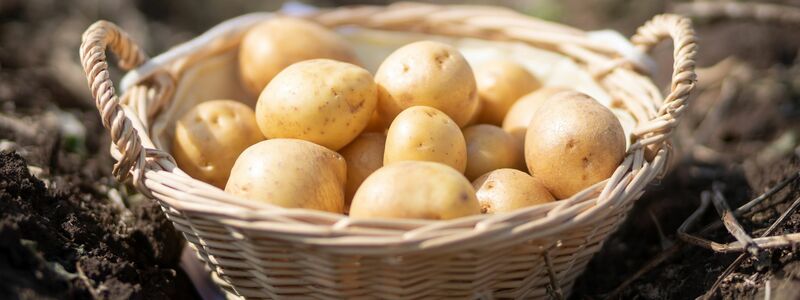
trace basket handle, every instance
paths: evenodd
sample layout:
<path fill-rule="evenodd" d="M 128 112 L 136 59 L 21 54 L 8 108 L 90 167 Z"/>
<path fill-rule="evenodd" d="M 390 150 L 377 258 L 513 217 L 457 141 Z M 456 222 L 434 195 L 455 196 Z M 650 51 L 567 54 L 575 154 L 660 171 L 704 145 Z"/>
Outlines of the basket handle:
<path fill-rule="evenodd" d="M 696 83 L 695 60 L 697 51 L 696 36 L 690 19 L 682 16 L 671 14 L 663 14 L 654 17 L 639 28 L 635 35 L 630 38 L 632 42 L 641 52 L 648 52 L 657 44 L 667 38 L 672 38 L 674 45 L 673 55 L 674 59 L 670 91 L 659 107 L 656 118 L 650 122 L 655 126 L 649 126 L 644 130 L 635 133 L 638 138 L 636 142 L 640 146 L 652 145 L 659 147 L 669 138 L 686 108 L 688 98 Z"/>
<path fill-rule="evenodd" d="M 120 181 L 125 180 L 135 166 L 143 166 L 146 152 L 130 118 L 135 116 L 129 116 L 121 106 L 108 70 L 108 62 L 105 51 L 109 48 L 118 58 L 118 64 L 120 68 L 127 71 L 140 65 L 148 59 L 145 53 L 132 41 L 128 35 L 113 23 L 101 20 L 94 23 L 83 33 L 79 54 L 95 104 L 100 114 L 103 126 L 110 130 L 112 141 L 121 154 L 119 161 L 115 163 L 112 173 Z"/>

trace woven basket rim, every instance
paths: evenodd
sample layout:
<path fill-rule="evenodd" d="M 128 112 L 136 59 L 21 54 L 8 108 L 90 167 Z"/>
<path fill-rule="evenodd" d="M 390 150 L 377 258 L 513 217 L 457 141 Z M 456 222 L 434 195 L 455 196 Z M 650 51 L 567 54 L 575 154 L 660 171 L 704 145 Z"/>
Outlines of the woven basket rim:
<path fill-rule="evenodd" d="M 675 41 L 674 55 L 676 59 L 670 95 L 663 99 L 647 77 L 636 66 L 613 49 L 589 39 L 579 30 L 559 24 L 534 19 L 506 9 L 465 6 L 449 6 L 401 3 L 387 6 L 350 6 L 321 11 L 303 16 L 330 27 L 351 25 L 377 29 L 422 31 L 437 34 L 467 36 L 488 39 L 513 39 L 570 56 L 590 69 L 605 90 L 609 87 L 621 90 L 613 96 L 624 98 L 627 92 L 650 96 L 647 100 L 633 99 L 633 103 L 641 100 L 639 116 L 648 115 L 633 132 L 636 137 L 623 161 L 611 177 L 569 198 L 541 206 L 535 206 L 504 214 L 473 216 L 451 220 L 355 220 L 339 214 L 301 209 L 290 209 L 246 200 L 226 194 L 220 189 L 194 179 L 179 170 L 171 156 L 158 148 L 148 135 L 146 122 L 162 103 L 170 98 L 176 79 L 162 68 L 201 50 L 191 42 L 174 48 L 177 55 L 169 60 L 150 60 L 119 28 L 108 22 L 98 22 L 86 31 L 81 49 L 81 59 L 105 126 L 112 131 L 112 154 L 118 161 L 114 172 L 121 179 L 131 175 L 134 185 L 146 195 L 157 200 L 168 211 L 196 221 L 211 220 L 224 224 L 245 239 L 268 233 L 273 237 L 309 246 L 326 247 L 332 252 L 359 253 L 366 255 L 382 255 L 415 251 L 432 251 L 455 245 L 479 245 L 512 238 L 520 240 L 555 239 L 559 232 L 589 224 L 607 216 L 612 210 L 638 198 L 647 184 L 663 173 L 671 149 L 667 140 L 685 108 L 687 97 L 695 83 L 694 62 L 696 48 L 690 22 L 684 18 L 672 15 L 658 16 L 643 26 L 631 40 L 644 53 L 666 37 Z M 203 46 L 230 47 L 248 26 L 241 23 L 223 23 L 194 40 Z M 117 54 L 122 69 L 130 69 L 142 65 L 124 82 L 125 94 L 118 99 L 108 74 L 105 53 L 106 48 Z M 250 25 L 271 14 L 245 15 Z M 623 86 L 632 82 L 636 89 Z M 204 233 L 199 228 L 190 228 L 195 232 Z M 537 30 L 541 35 L 530 35 Z"/>

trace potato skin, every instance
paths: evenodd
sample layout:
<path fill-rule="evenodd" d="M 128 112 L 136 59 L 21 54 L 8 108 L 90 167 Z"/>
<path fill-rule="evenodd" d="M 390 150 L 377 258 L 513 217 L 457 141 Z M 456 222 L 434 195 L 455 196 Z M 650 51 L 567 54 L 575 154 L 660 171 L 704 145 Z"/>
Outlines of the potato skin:
<path fill-rule="evenodd" d="M 416 106 L 405 110 L 397 116 L 388 131 L 384 156 L 384 165 L 410 160 L 439 162 L 447 165 L 463 173 L 467 163 L 465 139 L 459 128 L 446 114 L 432 107 Z"/>
<path fill-rule="evenodd" d="M 232 100 L 213 100 L 199 104 L 187 112 L 176 122 L 175 133 L 172 145 L 172 153 L 179 167 L 189 175 L 195 178 L 221 188 L 224 187 L 236 158 L 248 147 L 264 139 L 256 123 L 254 111 L 245 104 Z"/>
<path fill-rule="evenodd" d="M 272 139 L 260 142 L 246 149 L 235 162 L 225 189 L 226 192 L 252 200 L 261 201 L 288 208 L 302 208 L 319 210 L 343 214 L 344 204 L 344 183 L 346 179 L 346 164 L 344 158 L 337 153 L 319 145 L 307 141 L 294 139 Z"/>
<path fill-rule="evenodd" d="M 522 208 L 554 201 L 556 200 L 541 183 L 540 181 L 524 172 L 514 169 L 498 169 L 485 174 L 473 181 L 473 186 L 476 191 L 476 195 L 481 206 L 482 213 L 495 213 L 510 212 Z"/>
<path fill-rule="evenodd" d="M 351 64 L 325 59 L 315 59 L 297 63 L 280 72 L 267 86 L 261 94 L 256 105 L 256 119 L 263 134 L 268 138 L 293 138 L 307 140 L 336 151 L 349 143 L 364 129 L 372 116 L 377 102 L 377 90 L 371 74 L 367 70 Z"/>
<path fill-rule="evenodd" d="M 370 118 L 366 126 L 362 132 L 372 132 L 385 134 L 390 124 L 386 122 L 386 120 L 380 116 L 377 108 Z"/>
<path fill-rule="evenodd" d="M 542 84 L 529 71 L 519 64 L 513 61 L 502 59 L 485 62 L 475 69 L 475 74 L 478 93 L 481 104 L 481 110 L 478 119 L 478 123 L 501 125 L 505 116 L 512 105 L 521 97 L 539 88 Z"/>
<path fill-rule="evenodd" d="M 530 174 L 539 179 L 557 199 L 565 199 L 586 188 L 611 176 L 624 157 L 626 144 L 625 136 L 621 124 L 611 111 L 589 96 L 578 92 L 564 92 L 548 101 L 536 111 L 526 133 L 525 146 L 525 158 Z"/>
<path fill-rule="evenodd" d="M 269 82 L 283 69 L 297 62 L 318 58 L 325 58 L 357 64 L 357 59 L 354 51 L 344 38 L 338 36 L 335 32 L 315 23 L 301 19 L 288 17 L 277 17 L 257 25 L 250 29 L 243 38 L 239 50 L 239 74 L 244 86 L 253 95 L 258 95 Z"/>
<path fill-rule="evenodd" d="M 441 220 L 451 219 L 480 213 L 480 209 L 473 187 L 465 177 L 453 169 L 440 163 L 420 161 L 404 161 L 383 167 L 368 177 L 356 193 L 351 205 L 350 218 L 395 218 Z"/>
<path fill-rule="evenodd" d="M 386 136 L 382 133 L 370 132 L 361 135 L 341 150 L 340 153 L 344 158 L 347 164 L 347 179 L 345 189 L 345 206 L 349 207 L 351 201 L 357 189 L 368 176 L 383 166 L 383 159 L 386 140 Z"/>
<path fill-rule="evenodd" d="M 468 179 L 472 180 L 490 171 L 498 169 L 519 167 L 522 163 L 522 153 L 513 137 L 497 126 L 485 124 L 471 126 L 466 128 L 463 132 L 467 147 L 467 163 L 465 174 Z"/>
<path fill-rule="evenodd" d="M 479 101 L 478 105 L 477 105 L 475 110 L 468 120 L 467 122 L 462 128 L 468 127 L 474 125 L 476 125 L 481 114 L 482 109 L 482 105 L 480 101 Z"/>
<path fill-rule="evenodd" d="M 558 93 L 571 90 L 567 88 L 559 87 L 543 87 L 521 97 L 518 101 L 514 103 L 508 111 L 503 121 L 502 126 L 504 130 L 512 135 L 519 143 L 520 149 L 524 146 L 525 134 L 533 116 L 537 109 L 546 101 Z"/>
<path fill-rule="evenodd" d="M 428 41 L 420 41 L 401 47 L 387 57 L 376 72 L 375 79 L 379 87 L 379 103 L 378 108 L 382 117 L 392 120 L 402 111 L 413 106 L 429 106 L 440 110 L 449 116 L 460 128 L 466 125 L 478 105 L 477 90 L 473 71 L 467 62 L 457 49 L 449 45 L 438 42 Z"/>

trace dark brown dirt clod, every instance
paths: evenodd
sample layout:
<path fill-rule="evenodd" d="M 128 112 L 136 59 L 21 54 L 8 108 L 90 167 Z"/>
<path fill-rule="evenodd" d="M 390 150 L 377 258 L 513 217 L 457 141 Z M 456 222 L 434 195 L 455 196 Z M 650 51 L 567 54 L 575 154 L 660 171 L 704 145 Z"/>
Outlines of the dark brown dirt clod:
<path fill-rule="evenodd" d="M 133 210 L 134 221 L 130 224 L 123 223 L 120 208 L 80 182 L 77 176 L 57 176 L 48 187 L 40 180 L 30 174 L 23 158 L 15 153 L 1 152 L 0 157 L 0 266 L 0 294 L 14 298 L 46 298 L 63 299 L 67 298 L 136 299 L 187 299 L 195 297 L 188 279 L 177 266 L 182 246 L 181 240 L 155 204 L 149 201 Z M 82 271 L 87 279 L 79 278 Z"/>

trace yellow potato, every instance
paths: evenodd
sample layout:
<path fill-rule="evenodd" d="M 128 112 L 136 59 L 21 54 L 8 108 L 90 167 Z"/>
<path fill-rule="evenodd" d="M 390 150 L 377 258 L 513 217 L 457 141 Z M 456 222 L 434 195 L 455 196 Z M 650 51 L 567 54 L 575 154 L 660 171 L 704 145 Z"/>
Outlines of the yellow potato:
<path fill-rule="evenodd" d="M 463 132 L 467 147 L 467 163 L 465 174 L 468 179 L 472 180 L 490 171 L 503 168 L 512 168 L 521 166 L 522 157 L 522 153 L 512 136 L 497 126 L 485 124 L 471 126 L 466 128 Z"/>
<path fill-rule="evenodd" d="M 535 112 L 526 134 L 525 145 L 525 160 L 531 175 L 539 179 L 557 199 L 565 199 L 586 188 L 609 177 L 621 162 L 625 154 L 626 141 L 621 124 L 611 111 L 589 96 L 578 92 L 564 92 L 549 100 Z"/>
<path fill-rule="evenodd" d="M 405 161 L 382 167 L 366 179 L 356 193 L 351 205 L 350 218 L 395 218 L 443 220 L 478 214 L 480 209 L 473 187 L 465 177 L 453 169 L 440 163 L 419 161 Z"/>
<path fill-rule="evenodd" d="M 533 115 L 540 105 L 559 92 L 570 91 L 570 89 L 559 87 L 544 87 L 524 96 L 514 103 L 507 113 L 503 122 L 502 126 L 504 130 L 512 135 L 519 144 L 520 150 L 524 144 L 525 134 L 530 123 Z"/>
<path fill-rule="evenodd" d="M 255 115 L 252 109 L 246 105 L 233 100 L 213 100 L 199 104 L 186 113 L 176 122 L 175 133 L 172 145 L 172 153 L 179 167 L 188 174 L 195 178 L 221 188 L 225 185 L 235 160 L 244 149 L 264 139 L 255 121 Z"/>
<path fill-rule="evenodd" d="M 524 172 L 513 169 L 499 169 L 485 174 L 473 182 L 474 188 L 483 213 L 495 213 L 510 212 L 522 208 L 554 201 L 554 198 L 540 182 L 540 181 Z"/>
<path fill-rule="evenodd" d="M 463 127 L 469 120 L 478 104 L 475 80 L 472 70 L 467 62 L 457 49 L 449 45 L 438 42 L 428 41 L 422 41 L 412 43 L 400 48 L 391 54 L 383 61 L 375 75 L 375 79 L 379 87 L 379 101 L 378 108 L 382 116 L 388 120 L 393 120 L 401 111 L 413 106 L 428 106 L 433 107 L 447 114 L 459 127 Z"/>
<path fill-rule="evenodd" d="M 463 173 L 467 163 L 465 139 L 458 126 L 444 113 L 434 108 L 423 106 L 416 106 L 405 110 L 397 116 L 387 132 L 387 138 L 384 156 L 384 165 L 410 160 L 439 162 L 450 166 Z"/>
<path fill-rule="evenodd" d="M 383 166 L 383 159 L 386 137 L 383 133 L 369 132 L 371 133 L 365 133 L 360 136 L 341 150 L 340 153 L 346 161 L 347 165 L 347 180 L 345 190 L 346 207 L 348 207 L 353 196 L 360 185 L 368 176 L 378 169 Z"/>
<path fill-rule="evenodd" d="M 375 111 L 377 93 L 376 86 L 370 73 L 362 68 L 351 64 L 325 59 L 315 59 L 297 63 L 280 72 L 268 85 L 261 94 L 256 105 L 256 119 L 263 134 L 268 138 L 293 138 L 307 140 L 332 149 L 337 150 L 349 143 L 364 129 Z"/>
<path fill-rule="evenodd" d="M 344 158 L 336 152 L 310 142 L 296 139 L 274 139 L 260 142 L 246 149 L 235 162 L 225 189 L 226 192 L 249 199 L 269 203 L 288 208 L 303 208 L 342 213 L 344 208 L 344 185 L 346 178 L 346 164 Z"/>
<path fill-rule="evenodd" d="M 363 131 L 364 132 L 370 132 L 385 133 L 389 126 L 389 125 L 383 118 L 382 119 L 377 109 L 370 118 L 367 125 Z"/>
<path fill-rule="evenodd" d="M 334 32 L 318 24 L 301 19 L 286 17 L 277 17 L 257 25 L 250 29 L 243 38 L 239 50 L 239 70 L 240 78 L 247 89 L 253 95 L 258 95 L 271 80 L 275 76 L 283 69 L 297 62 L 317 58 L 327 58 L 346 62 L 357 63 L 355 52 L 345 40 Z"/>
<path fill-rule="evenodd" d="M 468 120 L 466 124 L 461 127 L 466 127 L 474 125 L 478 123 L 481 113 L 482 109 L 482 105 L 479 100 L 479 102 L 475 110 Z"/>
<path fill-rule="evenodd" d="M 521 97 L 539 88 L 541 84 L 533 75 L 522 66 L 515 62 L 503 59 L 487 61 L 475 69 L 475 74 L 478 92 L 481 104 L 481 111 L 478 119 L 478 123 L 500 125 L 512 105 Z"/>

